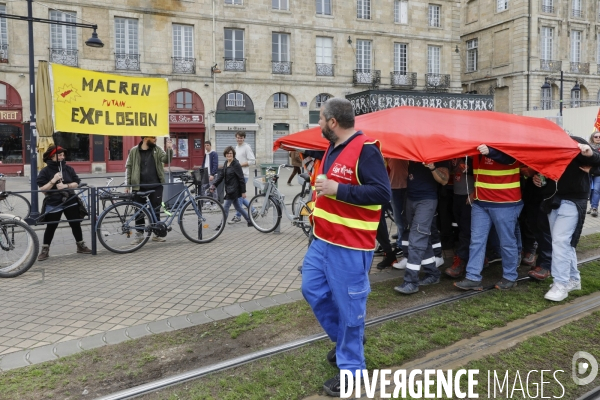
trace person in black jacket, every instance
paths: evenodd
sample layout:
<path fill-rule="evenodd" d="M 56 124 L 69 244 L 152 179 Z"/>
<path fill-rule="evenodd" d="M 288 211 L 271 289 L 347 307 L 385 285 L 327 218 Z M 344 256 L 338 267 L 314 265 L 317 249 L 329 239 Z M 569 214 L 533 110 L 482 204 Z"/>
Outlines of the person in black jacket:
<path fill-rule="evenodd" d="M 581 289 L 580 275 L 577 267 L 576 248 L 583 226 L 585 218 L 588 198 L 590 191 L 589 169 L 600 164 L 600 153 L 592 148 L 584 139 L 577 137 L 572 137 L 578 144 L 580 152 L 569 164 L 557 183 L 548 179 L 546 186 L 551 195 L 543 201 L 542 208 L 548 215 L 552 239 L 552 251 L 551 274 L 554 280 L 551 289 L 546 293 L 545 298 L 552 301 L 561 301 L 567 298 L 570 291 Z M 542 181 L 539 174 L 533 177 L 533 181 L 536 186 L 541 187 Z"/>
<path fill-rule="evenodd" d="M 63 212 L 68 220 L 76 220 L 81 218 L 79 204 L 72 190 L 78 187 L 80 180 L 74 169 L 65 163 L 65 149 L 59 146 L 51 145 L 43 155 L 43 159 L 47 166 L 42 169 L 38 175 L 36 183 L 41 191 L 54 190 L 60 190 L 60 191 L 45 193 L 45 208 L 41 211 L 46 214 L 44 221 L 48 223 L 43 238 L 43 245 L 40 253 L 38 257 L 38 261 L 43 261 L 49 258 L 49 249 Z M 86 246 L 84 241 L 80 222 L 69 222 L 77 247 L 77 253 L 91 254 L 91 250 Z"/>
<path fill-rule="evenodd" d="M 246 211 L 242 208 L 239 198 L 246 198 L 246 185 L 242 168 L 239 162 L 235 157 L 236 152 L 232 146 L 227 146 L 223 153 L 226 158 L 223 168 L 223 172 L 214 180 L 210 189 L 212 192 L 224 180 L 225 199 L 224 204 L 225 216 L 224 220 L 227 220 L 230 208 L 233 203 L 235 209 L 240 213 L 247 222 L 248 226 L 253 226 Z M 216 230 L 220 229 L 221 225 L 219 225 Z"/>

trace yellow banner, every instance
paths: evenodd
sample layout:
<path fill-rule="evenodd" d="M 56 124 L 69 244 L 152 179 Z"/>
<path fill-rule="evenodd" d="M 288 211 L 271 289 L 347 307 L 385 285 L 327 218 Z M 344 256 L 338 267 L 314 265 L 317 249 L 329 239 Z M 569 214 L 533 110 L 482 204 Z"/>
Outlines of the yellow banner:
<path fill-rule="evenodd" d="M 169 131 L 168 113 L 169 107 L 168 80 L 160 78 L 147 78 L 124 76 L 91 71 L 57 64 L 50 64 L 51 83 L 53 100 L 53 115 L 55 131 L 90 134 L 122 136 L 167 136 Z"/>

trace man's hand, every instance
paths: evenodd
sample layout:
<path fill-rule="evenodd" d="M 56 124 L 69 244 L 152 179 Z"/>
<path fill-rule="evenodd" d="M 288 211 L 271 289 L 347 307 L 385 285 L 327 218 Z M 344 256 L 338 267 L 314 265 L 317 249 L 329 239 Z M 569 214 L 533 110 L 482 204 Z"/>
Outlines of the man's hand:
<path fill-rule="evenodd" d="M 168 149 L 172 149 L 173 147 L 173 143 L 171 139 L 170 138 L 166 140 L 166 148 Z"/>
<path fill-rule="evenodd" d="M 246 193 L 242 193 L 242 198 L 246 199 L 244 198 L 246 198 Z"/>
<path fill-rule="evenodd" d="M 68 188 L 68 184 L 61 183 L 57 183 L 56 187 L 57 187 L 58 191 L 59 190 L 67 189 Z"/>
<path fill-rule="evenodd" d="M 467 197 L 465 204 L 471 205 L 473 203 L 474 199 L 474 193 L 470 193 Z"/>
<path fill-rule="evenodd" d="M 213 181 L 214 180 L 214 176 L 212 175 L 209 176 L 209 181 Z"/>
<path fill-rule="evenodd" d="M 434 163 L 428 163 L 430 164 L 424 163 L 423 162 L 423 166 L 424 166 L 428 168 L 432 171 L 436 168 Z"/>
<path fill-rule="evenodd" d="M 583 156 L 589 157 L 593 155 L 593 152 L 592 147 L 586 144 L 578 144 L 578 146 Z"/>
<path fill-rule="evenodd" d="M 591 169 L 591 166 L 580 166 L 579 168 L 583 171 L 587 173 L 589 173 Z"/>
<path fill-rule="evenodd" d="M 483 144 L 482 144 L 478 146 L 477 149 L 482 155 L 486 155 L 486 157 L 489 153 L 489 149 L 487 145 Z"/>
<path fill-rule="evenodd" d="M 536 185 L 538 187 L 542 187 L 542 182 L 539 174 L 536 173 L 533 177 L 532 180 L 535 186 Z"/>
<path fill-rule="evenodd" d="M 130 189 L 128 188 L 127 189 L 126 187 L 125 192 L 127 195 L 130 191 Z"/>
<path fill-rule="evenodd" d="M 321 180 L 317 179 L 315 183 L 315 189 L 317 192 L 318 196 L 329 195 L 333 195 L 333 196 L 337 195 L 338 186 L 339 186 L 338 182 L 331 180 L 327 179 L 325 180 Z"/>

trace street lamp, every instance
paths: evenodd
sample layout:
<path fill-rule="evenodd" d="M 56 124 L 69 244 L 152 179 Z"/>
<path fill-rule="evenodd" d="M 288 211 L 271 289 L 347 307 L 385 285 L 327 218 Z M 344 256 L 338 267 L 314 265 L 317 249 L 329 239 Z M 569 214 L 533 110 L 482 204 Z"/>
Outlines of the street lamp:
<path fill-rule="evenodd" d="M 578 81 L 574 80 L 564 79 L 563 72 L 561 69 L 560 74 L 560 90 L 559 94 L 560 98 L 559 103 L 559 114 L 562 118 L 563 112 L 563 82 L 574 82 L 575 84 L 571 91 L 571 98 L 575 100 L 571 102 L 571 107 L 578 107 L 580 104 L 580 95 L 581 89 Z M 542 92 L 542 109 L 548 109 L 551 107 L 545 108 L 551 104 L 551 87 L 550 83 L 555 81 L 555 79 L 550 77 L 546 77 L 544 83 L 541 88 Z"/>
<path fill-rule="evenodd" d="M 35 221 L 39 215 L 39 211 L 38 196 L 34 194 L 37 189 L 37 163 L 36 152 L 37 144 L 35 92 L 35 76 L 34 53 L 33 30 L 33 22 L 38 22 L 57 25 L 63 25 L 75 27 L 89 28 L 93 29 L 92 37 L 85 42 L 85 45 L 96 48 L 102 48 L 104 45 L 96 33 L 97 25 L 93 24 L 86 24 L 73 22 L 59 21 L 49 19 L 33 18 L 32 6 L 33 0 L 27 0 L 28 6 L 28 17 L 9 14 L 1 14 L 2 18 L 21 20 L 28 22 L 29 61 L 30 100 L 30 164 L 31 170 L 30 174 L 31 182 L 30 188 L 32 193 L 31 200 L 31 211 L 28 223 Z"/>

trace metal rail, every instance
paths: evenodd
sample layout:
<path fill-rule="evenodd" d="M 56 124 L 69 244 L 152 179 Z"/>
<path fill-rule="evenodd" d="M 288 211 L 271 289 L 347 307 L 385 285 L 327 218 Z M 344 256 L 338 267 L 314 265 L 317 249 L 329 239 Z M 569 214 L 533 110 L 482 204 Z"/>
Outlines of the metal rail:
<path fill-rule="evenodd" d="M 321 340 L 327 337 L 326 333 L 321 333 L 259 351 L 251 353 L 215 364 L 203 367 L 173 376 L 100 397 L 95 400 L 117 400 L 133 398 L 145 394 L 206 376 L 213 373 L 222 371 L 301 347 Z M 451 297 L 377 317 L 365 322 L 365 328 L 381 324 L 387 321 L 416 314 L 442 305 L 451 303 L 494 290 L 494 286 L 489 286 L 480 291 L 470 291 Z M 600 387 L 578 399 L 579 400 L 595 400 L 600 398 Z M 600 256 L 585 259 L 578 262 L 579 265 L 600 259 Z M 529 277 L 521 277 L 517 281 L 531 280 Z"/>

